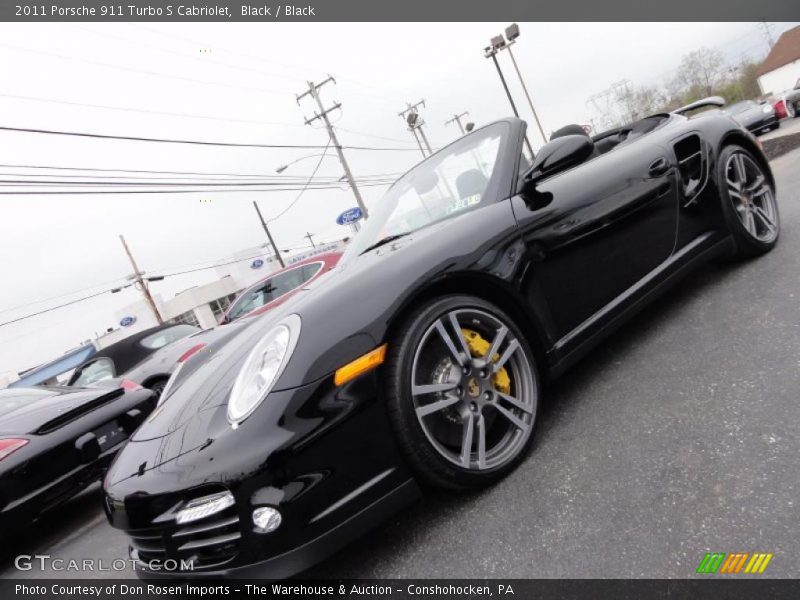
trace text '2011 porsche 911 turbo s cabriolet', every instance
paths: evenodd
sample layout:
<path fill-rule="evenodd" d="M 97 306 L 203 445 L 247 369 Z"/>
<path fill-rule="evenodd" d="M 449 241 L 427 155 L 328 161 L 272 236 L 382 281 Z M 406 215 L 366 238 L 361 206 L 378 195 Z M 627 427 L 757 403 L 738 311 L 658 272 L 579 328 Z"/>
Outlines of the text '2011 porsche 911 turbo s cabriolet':
<path fill-rule="evenodd" d="M 171 381 L 158 409 L 143 423 L 114 462 L 104 482 L 108 519 L 130 537 L 130 553 L 147 576 L 163 574 L 158 565 L 166 559 L 186 562 L 179 575 L 286 577 L 305 569 L 420 495 L 420 484 L 455 489 L 485 487 L 515 469 L 531 446 L 542 382 L 558 376 L 601 339 L 697 263 L 719 257 L 750 257 L 767 252 L 778 242 L 779 218 L 772 172 L 753 135 L 718 110 L 691 117 L 662 113 L 591 138 L 584 134 L 561 135 L 544 146 L 530 164 L 524 155 L 525 123 L 512 117 L 477 129 L 424 160 L 399 179 L 371 209 L 370 217 L 348 248 L 338 267 L 265 316 L 244 320 L 238 330 L 188 359 Z"/>

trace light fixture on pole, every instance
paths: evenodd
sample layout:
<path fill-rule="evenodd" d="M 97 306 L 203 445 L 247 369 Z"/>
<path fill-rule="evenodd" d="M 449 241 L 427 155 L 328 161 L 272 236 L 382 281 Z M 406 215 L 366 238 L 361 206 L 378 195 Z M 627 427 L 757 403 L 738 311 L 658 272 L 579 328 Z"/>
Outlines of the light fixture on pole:
<path fill-rule="evenodd" d="M 317 158 L 323 156 L 332 156 L 325 154 L 319 153 L 305 156 L 298 158 L 280 166 L 275 169 L 276 173 L 280 174 L 287 170 L 289 167 L 297 163 L 310 158 Z"/>

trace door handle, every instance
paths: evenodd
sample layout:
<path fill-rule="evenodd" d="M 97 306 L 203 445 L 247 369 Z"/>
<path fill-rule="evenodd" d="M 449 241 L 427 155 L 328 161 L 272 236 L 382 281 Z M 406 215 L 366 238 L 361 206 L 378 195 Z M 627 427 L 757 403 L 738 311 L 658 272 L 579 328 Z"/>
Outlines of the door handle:
<path fill-rule="evenodd" d="M 660 157 L 652 162 L 649 168 L 648 172 L 650 176 L 654 177 L 658 177 L 663 175 L 670 170 L 671 166 L 668 160 L 664 157 Z"/>

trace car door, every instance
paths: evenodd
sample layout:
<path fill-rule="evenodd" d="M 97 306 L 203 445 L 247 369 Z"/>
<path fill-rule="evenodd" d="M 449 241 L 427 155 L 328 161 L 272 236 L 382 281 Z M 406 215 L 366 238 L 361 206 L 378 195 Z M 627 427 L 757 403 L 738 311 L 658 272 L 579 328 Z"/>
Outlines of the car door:
<path fill-rule="evenodd" d="M 669 257 L 673 250 L 676 237 L 678 201 L 675 171 L 670 154 L 663 147 L 645 140 L 635 140 L 537 182 L 534 194 L 519 194 L 512 199 L 512 204 L 530 261 L 529 268 L 523 282 L 524 292 L 535 306 L 542 306 L 542 296 L 549 311 L 549 328 L 555 348 L 567 351 L 585 339 L 604 321 L 603 316 L 615 311 L 615 301 Z"/>

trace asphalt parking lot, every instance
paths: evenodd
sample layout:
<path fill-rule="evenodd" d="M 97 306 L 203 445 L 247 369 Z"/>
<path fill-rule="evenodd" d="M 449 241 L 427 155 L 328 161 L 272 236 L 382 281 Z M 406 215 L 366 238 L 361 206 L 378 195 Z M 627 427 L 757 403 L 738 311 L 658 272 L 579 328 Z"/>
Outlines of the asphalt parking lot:
<path fill-rule="evenodd" d="M 800 577 L 800 497 L 800 438 L 797 434 L 800 416 L 800 149 L 773 160 L 783 224 L 782 239 L 771 255 L 743 264 L 706 267 L 695 273 L 633 321 L 546 392 L 532 454 L 515 473 L 487 492 L 462 495 L 433 493 L 342 552 L 306 573 L 307 577 L 430 577 L 692 577 L 705 552 L 774 552 L 774 557 L 763 577 Z M 66 559 L 101 558 L 106 561 L 126 556 L 126 538 L 105 524 L 97 486 L 43 518 L 15 541 L 2 545 L 3 577 L 39 578 L 43 576 L 87 577 L 78 572 L 46 573 L 14 570 L 13 555 L 38 553 Z M 102 572 L 101 577 L 130 576 L 123 572 Z"/>

